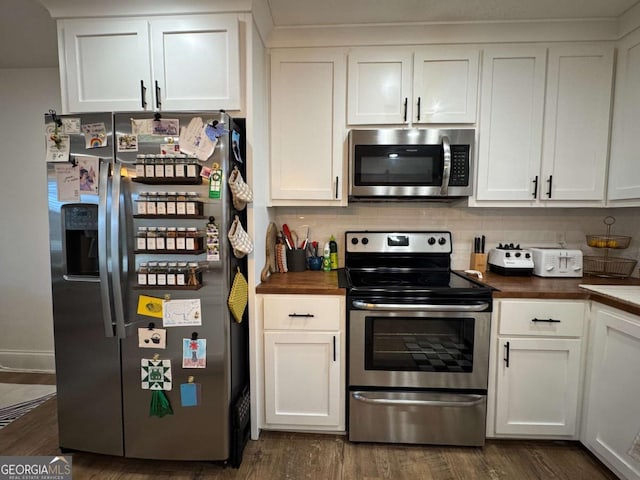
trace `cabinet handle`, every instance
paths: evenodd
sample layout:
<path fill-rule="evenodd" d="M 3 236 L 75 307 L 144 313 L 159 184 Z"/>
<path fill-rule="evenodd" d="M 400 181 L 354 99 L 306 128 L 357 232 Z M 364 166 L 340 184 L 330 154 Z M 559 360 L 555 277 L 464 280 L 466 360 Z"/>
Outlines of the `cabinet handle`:
<path fill-rule="evenodd" d="M 336 337 L 334 334 L 333 339 L 333 361 L 336 362 Z"/>
<path fill-rule="evenodd" d="M 144 81 L 142 80 L 140 81 L 141 93 L 141 105 L 143 109 L 146 109 L 147 105 L 146 98 L 146 88 L 144 85 Z"/>
<path fill-rule="evenodd" d="M 292 317 L 310 318 L 314 318 L 314 314 L 308 314 L 310 313 L 303 314 L 292 313 L 287 316 L 294 318 Z"/>
<path fill-rule="evenodd" d="M 538 183 L 538 175 L 536 175 L 533 181 L 534 187 L 534 189 L 532 195 L 534 199 L 537 199 Z"/>
<path fill-rule="evenodd" d="M 408 105 L 408 97 L 405 97 L 404 102 L 404 117 L 403 121 L 405 122 L 407 121 Z"/>
<path fill-rule="evenodd" d="M 421 97 L 418 97 L 417 102 L 417 121 L 420 121 L 421 111 Z"/>
<path fill-rule="evenodd" d="M 549 185 L 548 190 L 546 194 L 548 198 L 551 198 L 552 196 L 552 175 L 550 175 L 547 181 Z"/>
<path fill-rule="evenodd" d="M 161 87 L 160 89 L 157 79 L 155 82 L 155 88 L 156 104 L 156 108 L 159 109 L 161 108 L 161 104 L 162 104 L 160 99 L 161 97 Z"/>
<path fill-rule="evenodd" d="M 506 355 L 503 359 L 505 362 L 505 367 L 508 368 L 509 368 L 510 353 L 510 343 L 508 340 L 505 344 L 506 351 Z"/>
<path fill-rule="evenodd" d="M 555 323 L 561 323 L 561 320 L 553 319 L 552 318 L 546 319 L 542 319 L 534 318 L 530 321 L 534 322 L 538 322 Z"/>
<path fill-rule="evenodd" d="M 340 177 L 336 176 L 335 189 L 335 199 L 338 199 L 339 187 L 339 178 Z"/>

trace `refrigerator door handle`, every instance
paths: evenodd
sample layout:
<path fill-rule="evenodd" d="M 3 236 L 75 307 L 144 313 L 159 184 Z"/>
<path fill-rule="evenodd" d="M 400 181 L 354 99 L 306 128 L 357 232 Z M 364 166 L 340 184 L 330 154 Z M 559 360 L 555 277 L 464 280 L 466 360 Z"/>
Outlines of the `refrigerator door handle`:
<path fill-rule="evenodd" d="M 121 167 L 117 160 L 114 164 L 114 171 L 112 179 L 112 184 L 110 222 L 110 231 L 111 253 L 113 295 L 116 331 L 118 338 L 122 339 L 126 338 L 126 331 L 123 299 L 122 282 L 122 259 L 120 253 L 120 219 L 119 217 L 121 197 Z"/>
<path fill-rule="evenodd" d="M 99 272 L 100 292 L 104 325 L 105 337 L 115 337 L 113 325 L 111 290 L 109 281 L 108 260 L 108 248 L 107 215 L 109 187 L 110 161 L 106 160 L 100 159 L 99 178 L 98 219 L 98 252 Z M 74 280 L 69 277 L 68 280 Z"/>

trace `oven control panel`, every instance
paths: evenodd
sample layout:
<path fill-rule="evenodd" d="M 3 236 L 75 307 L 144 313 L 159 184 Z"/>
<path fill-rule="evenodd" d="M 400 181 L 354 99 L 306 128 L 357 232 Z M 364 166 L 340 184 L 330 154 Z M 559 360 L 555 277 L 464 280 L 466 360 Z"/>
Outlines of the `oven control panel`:
<path fill-rule="evenodd" d="M 384 232 L 363 231 L 359 232 L 346 232 L 346 251 L 353 253 L 441 253 L 452 254 L 452 240 L 451 233 L 446 231 L 422 232 Z"/>

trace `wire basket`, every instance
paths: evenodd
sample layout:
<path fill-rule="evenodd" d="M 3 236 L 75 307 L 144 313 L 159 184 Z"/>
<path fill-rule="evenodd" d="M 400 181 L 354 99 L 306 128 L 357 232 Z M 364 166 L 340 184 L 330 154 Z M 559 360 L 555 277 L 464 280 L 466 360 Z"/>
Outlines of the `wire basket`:
<path fill-rule="evenodd" d="M 637 260 L 627 258 L 619 257 L 583 256 L 583 269 L 584 273 L 596 276 L 607 277 L 618 277 L 625 278 L 631 275 L 637 263 Z"/>
<path fill-rule="evenodd" d="M 599 248 L 624 249 L 628 248 L 631 241 L 631 236 L 605 235 L 586 235 L 586 239 L 588 247 Z"/>

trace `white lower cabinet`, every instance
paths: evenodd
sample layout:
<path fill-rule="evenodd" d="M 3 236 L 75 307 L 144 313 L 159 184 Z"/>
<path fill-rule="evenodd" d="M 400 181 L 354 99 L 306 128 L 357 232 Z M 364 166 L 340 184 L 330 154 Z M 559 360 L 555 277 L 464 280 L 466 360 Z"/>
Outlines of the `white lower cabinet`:
<path fill-rule="evenodd" d="M 589 359 L 587 367 L 587 381 L 584 400 L 583 426 L 581 440 L 596 456 L 622 478 L 640 480 L 640 317 L 614 308 L 595 303 L 592 308 Z"/>
<path fill-rule="evenodd" d="M 263 302 L 264 328 L 264 387 L 265 429 L 345 431 L 344 389 L 345 381 L 344 333 L 345 315 L 345 301 L 343 296 L 317 295 L 264 295 Z"/>
<path fill-rule="evenodd" d="M 488 436 L 510 438 L 514 437 L 533 438 L 578 438 L 578 413 L 582 382 L 583 334 L 586 310 L 586 303 L 582 301 L 509 300 L 496 300 L 494 324 L 492 328 L 492 343 L 495 347 L 491 355 L 489 395 Z"/>

